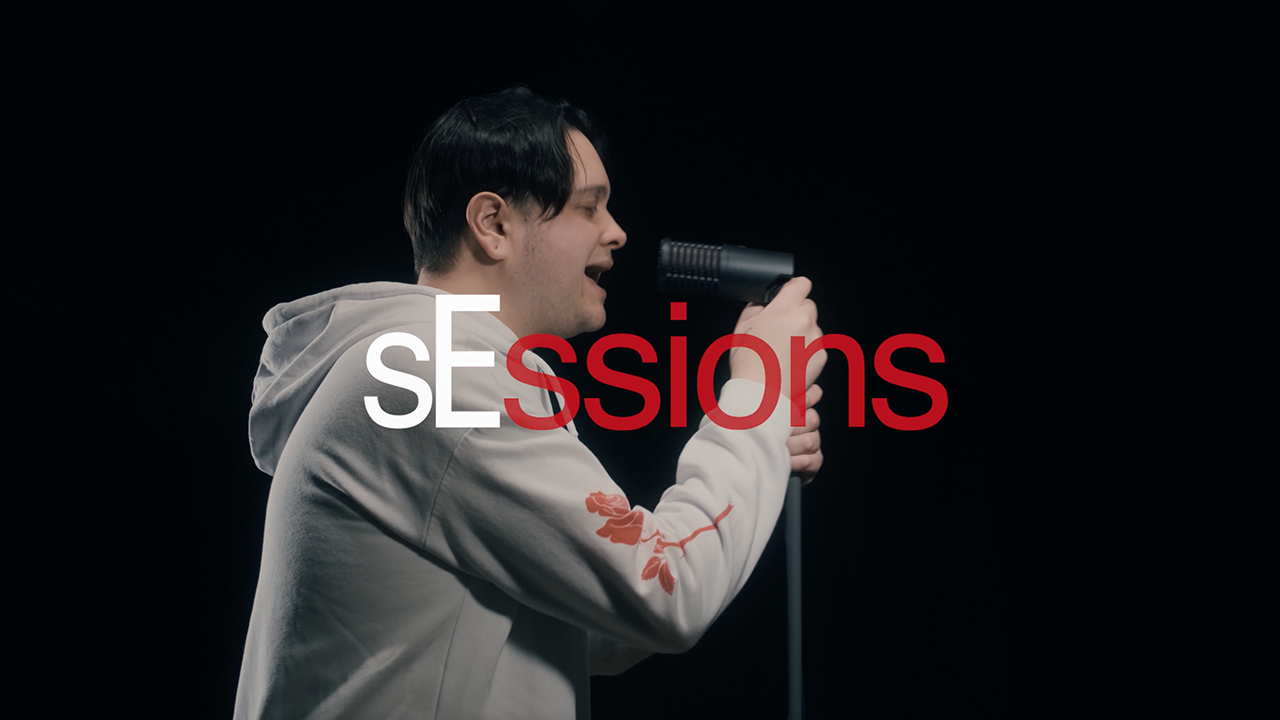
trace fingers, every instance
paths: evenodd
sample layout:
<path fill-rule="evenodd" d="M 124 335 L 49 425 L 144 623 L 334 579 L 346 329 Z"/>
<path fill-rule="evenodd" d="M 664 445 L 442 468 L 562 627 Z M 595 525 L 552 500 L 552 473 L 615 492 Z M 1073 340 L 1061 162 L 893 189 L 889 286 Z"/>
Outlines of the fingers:
<path fill-rule="evenodd" d="M 823 348 L 812 355 L 805 369 L 805 379 L 808 386 L 812 387 L 823 370 L 828 359 L 828 352 Z"/>
<path fill-rule="evenodd" d="M 790 306 L 800 305 L 805 300 L 812 289 L 812 283 L 808 278 L 802 277 L 791 278 L 779 291 L 775 297 L 772 304 L 782 304 Z M 816 319 L 816 305 L 813 310 Z"/>
<path fill-rule="evenodd" d="M 802 485 L 808 484 L 821 468 L 823 461 L 823 456 L 820 449 L 813 453 L 801 455 L 795 455 L 791 457 L 791 472 L 800 475 L 802 480 Z"/>
<path fill-rule="evenodd" d="M 801 309 L 806 313 L 812 323 L 816 329 L 818 314 L 816 303 L 812 299 L 806 298 L 800 303 Z"/>
<path fill-rule="evenodd" d="M 807 410 L 805 416 L 805 426 L 792 428 L 792 436 L 796 436 L 815 431 L 820 427 L 820 420 L 818 411 L 810 406 Z"/>
<path fill-rule="evenodd" d="M 812 328 L 806 333 L 805 337 L 806 345 L 812 344 L 815 341 L 823 336 L 824 334 L 822 330 L 815 321 Z"/>
<path fill-rule="evenodd" d="M 820 386 L 815 383 L 809 385 L 805 395 L 805 408 L 813 408 L 822 397 L 824 392 Z"/>
<path fill-rule="evenodd" d="M 787 448 L 790 455 L 791 471 L 801 475 L 803 485 L 811 481 L 821 467 L 823 460 L 821 448 L 821 438 L 819 430 L 820 418 L 818 411 L 812 407 L 822 396 L 822 389 L 815 384 L 811 386 L 806 395 L 807 407 L 804 428 L 792 428 L 792 435 L 787 441 Z"/>
<path fill-rule="evenodd" d="M 816 430 L 790 436 L 787 441 L 787 448 L 792 457 L 793 465 L 797 456 L 806 455 L 810 455 L 820 451 L 821 442 L 820 437 L 820 432 Z"/>

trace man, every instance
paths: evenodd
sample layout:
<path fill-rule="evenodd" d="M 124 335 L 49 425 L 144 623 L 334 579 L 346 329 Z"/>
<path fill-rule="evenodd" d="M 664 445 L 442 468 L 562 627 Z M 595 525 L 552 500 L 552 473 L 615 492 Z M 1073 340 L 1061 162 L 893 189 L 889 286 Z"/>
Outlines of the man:
<path fill-rule="evenodd" d="M 607 209 L 611 187 L 584 114 L 519 88 L 459 103 L 436 122 L 420 149 L 407 184 L 405 217 L 420 274 L 418 284 L 375 283 L 339 288 L 273 308 L 263 321 L 269 335 L 254 386 L 249 438 L 258 467 L 274 476 L 267 512 L 262 565 L 238 688 L 236 717 L 589 718 L 589 674 L 618 674 L 653 653 L 687 651 L 742 588 L 772 532 L 783 503 L 788 472 L 816 473 L 821 464 L 814 381 L 826 358 L 820 351 L 808 365 L 807 427 L 791 429 L 786 391 L 765 423 L 733 431 L 704 421 L 681 455 L 675 482 L 654 509 L 633 508 L 569 423 L 565 429 L 530 430 L 512 421 L 503 400 L 514 397 L 527 415 L 547 418 L 555 412 L 548 392 L 516 380 L 507 369 L 507 354 L 518 339 L 539 332 L 566 338 L 603 327 L 605 292 L 597 283 L 627 238 Z M 769 343 L 789 376 L 790 336 L 820 337 L 807 279 L 792 280 L 768 307 L 748 306 L 736 327 Z M 500 295 L 497 311 L 452 313 L 449 341 L 455 352 L 493 352 L 494 368 L 453 367 L 451 398 L 437 385 L 436 304 L 451 295 Z M 752 351 L 735 348 L 719 402 L 725 412 L 742 417 L 755 411 L 764 397 L 764 365 Z M 447 427 L 436 418 L 390 427 L 424 407 L 428 397 L 437 401 L 431 413 L 502 411 L 495 426 Z M 391 332 L 421 340 L 422 350 L 378 344 Z M 551 376 L 551 370 L 532 352 L 522 354 L 523 366 Z"/>

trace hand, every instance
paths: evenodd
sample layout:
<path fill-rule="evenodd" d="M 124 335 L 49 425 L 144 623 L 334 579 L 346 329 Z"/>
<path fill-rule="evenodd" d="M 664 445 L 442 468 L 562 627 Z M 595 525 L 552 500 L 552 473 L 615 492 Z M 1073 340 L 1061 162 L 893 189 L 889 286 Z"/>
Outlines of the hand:
<path fill-rule="evenodd" d="M 742 313 L 735 328 L 735 333 L 755 335 L 765 341 L 778 359 L 781 371 L 781 393 L 789 398 L 791 363 L 791 336 L 802 336 L 808 345 L 824 334 L 817 325 L 817 305 L 807 297 L 813 285 L 806 277 L 796 277 L 787 282 L 768 306 L 750 303 Z M 735 347 L 730 352 L 731 377 L 749 379 L 765 384 L 764 365 L 758 354 L 749 348 Z M 806 388 L 812 386 L 826 363 L 827 350 L 819 350 L 811 358 L 806 369 Z"/>
<path fill-rule="evenodd" d="M 821 467 L 823 458 L 820 446 L 820 437 L 818 429 L 820 422 L 819 414 L 813 407 L 822 396 L 820 385 L 812 384 L 807 391 L 805 398 L 806 405 L 805 426 L 800 428 L 793 428 L 791 436 L 787 441 L 787 447 L 791 457 L 791 472 L 801 475 L 802 485 L 808 485 Z"/>

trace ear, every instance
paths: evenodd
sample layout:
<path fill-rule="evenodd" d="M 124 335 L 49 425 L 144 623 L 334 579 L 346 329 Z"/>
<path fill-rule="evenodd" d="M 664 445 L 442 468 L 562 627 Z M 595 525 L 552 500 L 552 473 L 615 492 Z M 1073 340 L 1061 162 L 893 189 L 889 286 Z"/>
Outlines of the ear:
<path fill-rule="evenodd" d="M 479 193 L 472 197 L 468 204 L 465 216 L 469 227 L 479 246 L 479 250 L 495 261 L 505 259 L 511 252 L 511 233 L 514 228 L 512 224 L 515 219 L 515 210 L 500 196 L 495 193 L 486 191 Z"/>

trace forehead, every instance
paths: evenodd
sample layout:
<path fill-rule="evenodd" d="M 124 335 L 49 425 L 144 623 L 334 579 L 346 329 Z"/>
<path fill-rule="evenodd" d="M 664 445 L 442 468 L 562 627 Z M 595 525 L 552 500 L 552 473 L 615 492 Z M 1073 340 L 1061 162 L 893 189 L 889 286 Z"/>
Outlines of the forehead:
<path fill-rule="evenodd" d="M 593 145 L 577 128 L 571 128 L 568 135 L 568 142 L 570 154 L 574 162 L 574 189 L 608 185 L 608 177 L 602 162 Z"/>

